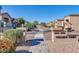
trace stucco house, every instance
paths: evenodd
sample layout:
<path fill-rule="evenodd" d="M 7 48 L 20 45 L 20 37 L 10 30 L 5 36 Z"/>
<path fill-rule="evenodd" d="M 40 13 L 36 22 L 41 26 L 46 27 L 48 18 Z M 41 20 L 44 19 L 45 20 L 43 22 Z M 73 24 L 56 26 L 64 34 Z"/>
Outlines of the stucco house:
<path fill-rule="evenodd" d="M 50 22 L 46 24 L 48 28 L 49 27 L 54 27 L 55 22 L 54 24 L 54 22 Z"/>
<path fill-rule="evenodd" d="M 62 19 L 57 19 L 55 22 L 55 29 L 60 30 L 65 30 L 69 29 L 70 31 L 72 29 L 76 31 L 79 31 L 79 14 L 73 14 L 66 16 Z"/>
<path fill-rule="evenodd" d="M 57 28 L 53 30 L 53 31 L 55 34 L 55 39 L 58 38 L 58 39 L 61 38 L 65 38 L 72 39 L 72 38 L 78 41 L 79 41 L 79 14 L 70 14 L 72 15 L 65 16 L 61 22 L 61 19 L 57 20 L 55 24 L 55 28 Z M 58 28 L 63 28 L 63 30 L 59 29 Z M 65 30 L 65 31 L 64 32 L 64 30 Z"/>
<path fill-rule="evenodd" d="M 68 27 L 73 29 L 77 31 L 79 31 L 79 14 L 72 14 L 64 17 L 64 21 L 66 24 L 65 23 L 65 28 L 69 28 Z"/>
<path fill-rule="evenodd" d="M 64 20 L 62 19 L 57 19 L 55 22 L 55 29 L 59 30 L 63 30 L 64 28 Z"/>
<path fill-rule="evenodd" d="M 2 31 L 3 28 L 12 28 L 12 17 L 7 13 L 0 13 L 0 30 Z"/>

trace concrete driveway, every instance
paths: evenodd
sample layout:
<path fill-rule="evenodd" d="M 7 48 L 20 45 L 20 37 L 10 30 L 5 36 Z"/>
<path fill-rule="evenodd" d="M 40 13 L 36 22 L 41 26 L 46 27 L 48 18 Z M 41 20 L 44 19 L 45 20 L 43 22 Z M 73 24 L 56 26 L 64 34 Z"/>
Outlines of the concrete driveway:
<path fill-rule="evenodd" d="M 46 53 L 50 52 L 48 45 L 45 43 L 44 38 L 45 38 L 43 32 L 38 32 L 32 36 L 35 36 L 29 40 L 30 39 L 26 40 L 26 45 L 24 46 L 18 46 L 16 49 L 16 51 L 19 51 L 17 53 L 21 52 L 22 54 L 22 50 L 24 54 L 24 51 L 31 51 L 29 52 L 36 53 Z M 28 34 L 27 33 L 27 35 L 28 35 Z M 30 36 L 29 35 L 29 37 L 30 37 Z M 27 53 L 28 52 L 26 52 L 26 53 Z"/>

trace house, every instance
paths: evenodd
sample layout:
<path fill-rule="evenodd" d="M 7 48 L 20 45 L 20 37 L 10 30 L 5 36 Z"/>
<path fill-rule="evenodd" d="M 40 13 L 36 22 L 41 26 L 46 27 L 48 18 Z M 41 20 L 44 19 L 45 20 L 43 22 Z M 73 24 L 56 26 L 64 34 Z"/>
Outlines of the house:
<path fill-rule="evenodd" d="M 64 20 L 62 19 L 58 19 L 55 21 L 55 25 L 53 29 L 54 33 L 57 34 L 63 32 L 64 28 Z"/>
<path fill-rule="evenodd" d="M 79 14 L 73 14 L 66 16 L 62 19 L 57 19 L 57 21 L 55 21 L 55 31 L 56 29 L 59 30 L 72 30 L 79 31 Z"/>
<path fill-rule="evenodd" d="M 79 14 L 73 14 L 66 16 L 62 19 L 58 19 L 55 23 L 55 29 L 53 30 L 56 35 L 54 36 L 57 38 L 69 38 L 70 39 L 71 38 L 78 39 L 79 33 Z M 63 31 L 66 30 L 68 31 Z M 73 30 L 75 31 L 72 31 Z"/>
<path fill-rule="evenodd" d="M 68 27 L 73 29 L 77 31 L 79 31 L 79 14 L 70 14 L 72 15 L 65 16 L 64 19 L 65 24 L 65 28 L 69 28 Z"/>
<path fill-rule="evenodd" d="M 12 17 L 7 13 L 0 13 L 0 30 L 2 31 L 3 28 L 12 28 Z"/>
<path fill-rule="evenodd" d="M 55 29 L 59 30 L 63 30 L 64 28 L 64 20 L 62 19 L 57 19 L 55 22 Z"/>
<path fill-rule="evenodd" d="M 50 22 L 46 24 L 48 28 L 49 27 L 54 27 L 54 22 Z"/>

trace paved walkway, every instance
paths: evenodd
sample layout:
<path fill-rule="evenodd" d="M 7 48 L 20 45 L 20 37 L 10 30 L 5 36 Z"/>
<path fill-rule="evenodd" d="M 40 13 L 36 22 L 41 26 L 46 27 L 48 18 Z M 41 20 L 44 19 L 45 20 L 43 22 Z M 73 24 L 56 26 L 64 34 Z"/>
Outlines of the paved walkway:
<path fill-rule="evenodd" d="M 49 48 L 45 42 L 44 40 L 44 36 L 43 32 L 38 32 L 32 36 L 35 36 L 31 39 L 29 39 L 30 37 L 30 35 L 28 39 L 30 40 L 26 40 L 26 45 L 24 46 L 19 46 L 16 48 L 16 52 L 25 53 L 31 53 L 29 52 L 36 53 L 46 53 L 50 52 L 49 49 Z M 27 35 L 28 35 L 28 34 L 27 33 Z"/>

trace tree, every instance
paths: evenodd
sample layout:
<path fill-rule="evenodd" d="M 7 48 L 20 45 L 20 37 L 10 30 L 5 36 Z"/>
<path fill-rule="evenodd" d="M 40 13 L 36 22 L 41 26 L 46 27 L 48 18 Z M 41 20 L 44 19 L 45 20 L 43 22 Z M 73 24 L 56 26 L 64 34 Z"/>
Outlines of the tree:
<path fill-rule="evenodd" d="M 42 25 L 46 25 L 46 23 L 44 22 L 39 23 Z"/>
<path fill-rule="evenodd" d="M 25 24 L 25 20 L 22 18 L 17 18 L 16 21 L 18 27 L 21 27 L 23 23 L 24 24 Z"/>
<path fill-rule="evenodd" d="M 23 25 L 27 28 L 33 28 L 33 23 L 29 22 L 27 22 Z"/>
<path fill-rule="evenodd" d="M 33 23 L 33 27 L 36 28 L 36 24 L 37 25 L 40 23 L 38 21 L 34 21 Z"/>
<path fill-rule="evenodd" d="M 37 21 L 32 22 L 36 25 L 38 25 L 40 23 Z"/>
<path fill-rule="evenodd" d="M 45 22 L 41 22 L 40 25 L 47 27 L 46 23 Z"/>

